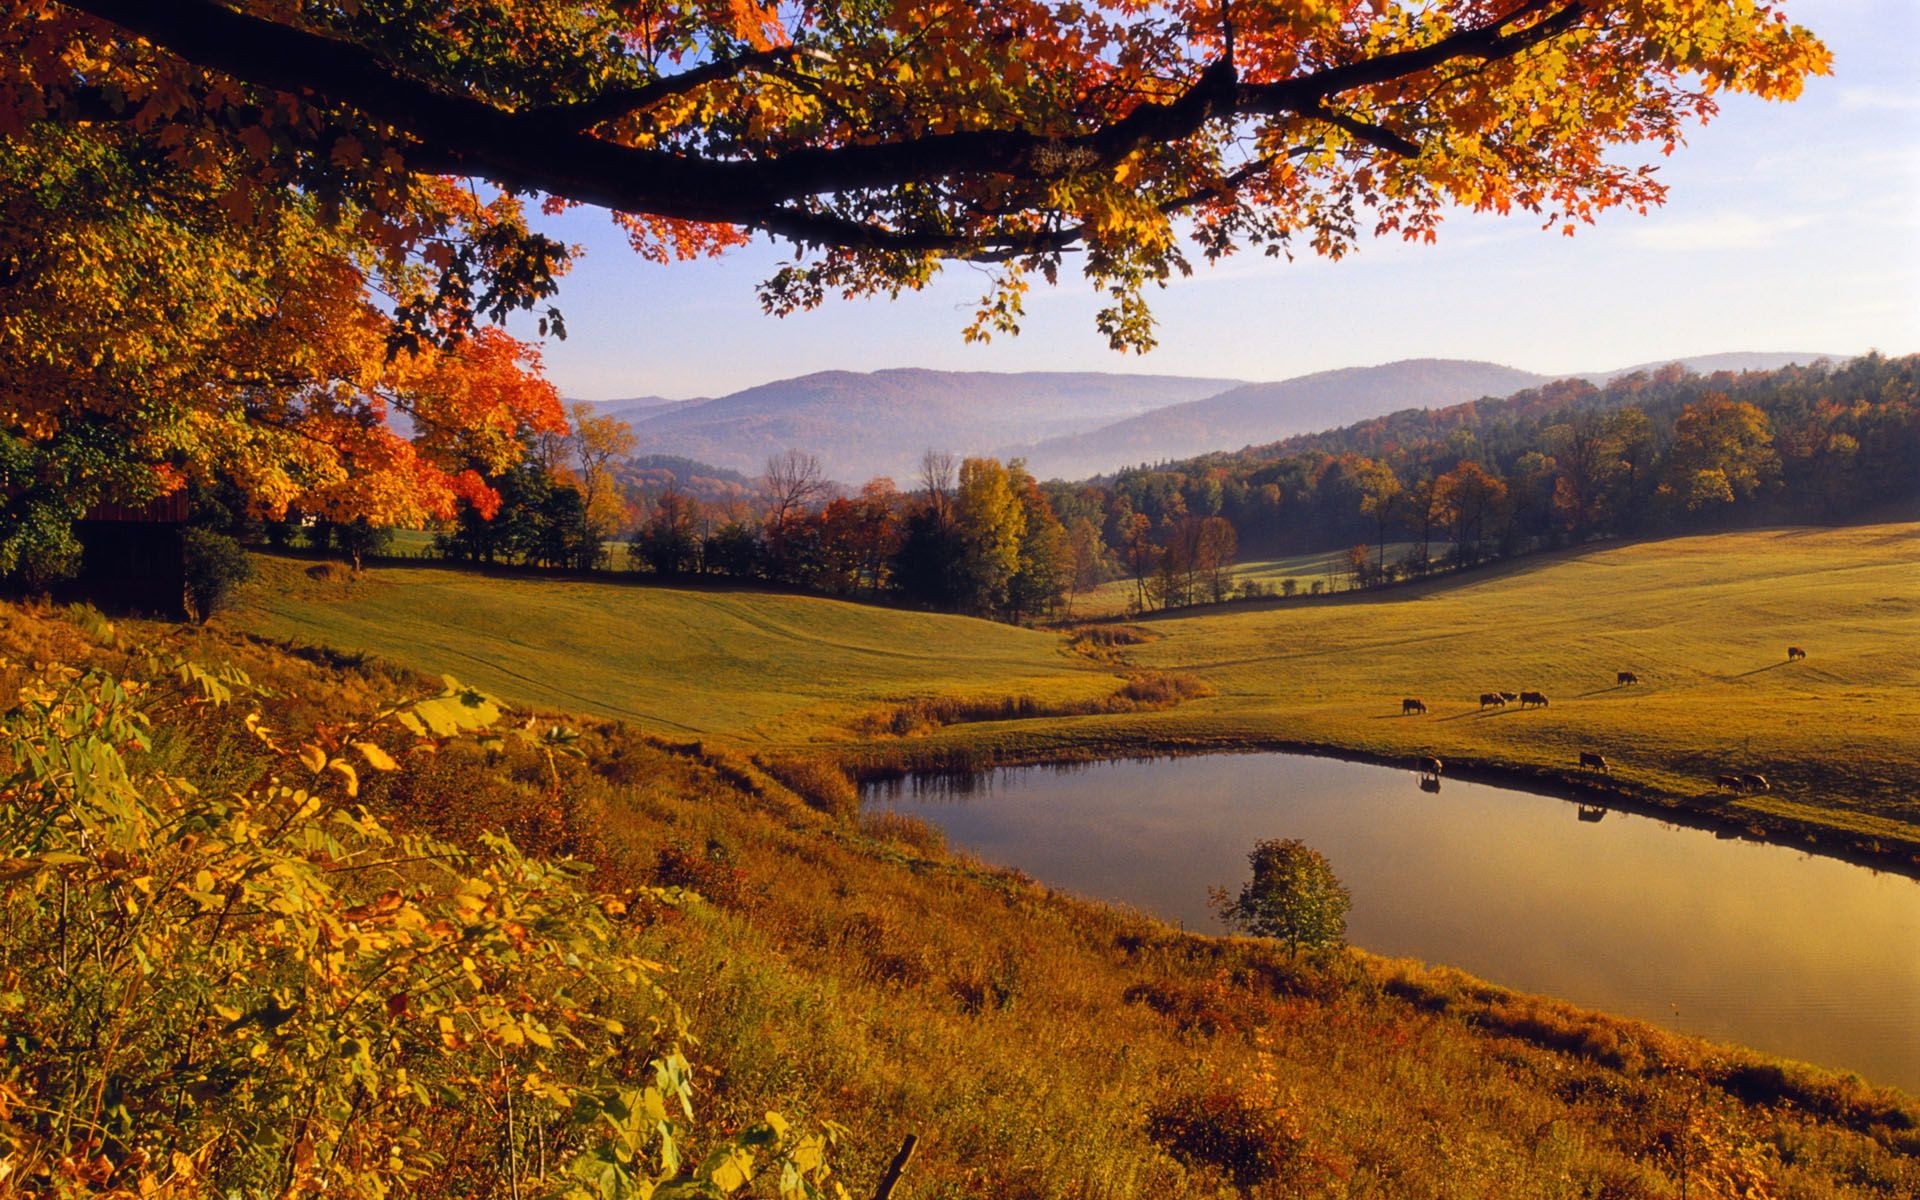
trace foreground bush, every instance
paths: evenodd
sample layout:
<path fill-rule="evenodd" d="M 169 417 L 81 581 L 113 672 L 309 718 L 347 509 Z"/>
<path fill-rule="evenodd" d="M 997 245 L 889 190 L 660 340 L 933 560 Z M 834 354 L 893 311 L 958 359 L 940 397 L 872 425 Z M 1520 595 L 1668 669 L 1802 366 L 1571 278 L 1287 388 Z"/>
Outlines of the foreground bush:
<path fill-rule="evenodd" d="M 166 704 L 222 704 L 248 681 L 182 668 L 178 680 L 142 681 L 55 667 L 30 682 L 0 734 L 0 1192 L 59 1194 L 713 1196 L 741 1190 L 757 1178 L 784 1197 L 817 1196 L 827 1184 L 827 1134 L 795 1135 L 777 1115 L 691 1158 L 692 1070 L 681 1052 L 684 1021 L 658 982 L 664 968 L 631 952 L 618 921 L 632 904 L 692 903 L 676 890 L 595 896 L 580 866 L 529 858 L 504 837 L 480 836 L 471 850 L 394 830 L 352 804 L 361 771 L 400 771 L 395 742 L 422 753 L 492 722 L 498 708 L 459 687 L 363 726 L 317 729 L 312 742 L 287 746 L 254 714 L 245 721 L 265 764 L 253 786 L 228 796 L 201 795 L 188 781 L 141 768 L 150 740 L 137 699 L 149 689 L 170 689 Z"/>

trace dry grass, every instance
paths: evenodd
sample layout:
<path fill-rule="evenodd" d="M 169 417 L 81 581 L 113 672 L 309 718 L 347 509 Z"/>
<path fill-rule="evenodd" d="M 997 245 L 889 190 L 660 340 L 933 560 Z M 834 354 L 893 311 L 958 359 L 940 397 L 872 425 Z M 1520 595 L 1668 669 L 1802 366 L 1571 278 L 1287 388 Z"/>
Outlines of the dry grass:
<path fill-rule="evenodd" d="M 636 906 L 632 935 L 671 968 L 700 1044 L 702 1122 L 734 1127 L 773 1107 L 804 1121 L 840 1120 L 853 1132 L 842 1158 L 850 1190 L 865 1195 L 904 1132 L 923 1139 L 907 1181 L 915 1198 L 1218 1196 L 1225 1185 L 1253 1197 L 1370 1196 L 1661 1197 L 1708 1194 L 1709 1171 L 1751 1170 L 1756 1194 L 1824 1198 L 1908 1195 L 1920 1187 L 1920 1104 L 1891 1092 L 1489 987 L 1460 975 L 1360 955 L 1293 961 L 1268 943 L 1188 935 L 1138 915 L 1063 897 L 1015 874 L 948 857 L 933 838 L 876 822 L 859 831 L 822 813 L 775 773 L 726 749 L 653 739 L 614 723 L 578 720 L 585 759 L 563 761 L 560 794 L 548 795 L 545 761 L 531 748 L 442 752 L 365 781 L 364 801 L 398 820 L 465 838 L 502 827 L 536 851 L 583 856 L 609 892 L 652 881 L 700 888 L 710 900 L 681 910 Z M 382 704 L 402 687 L 377 669 L 304 660 L 215 632 L 140 628 L 139 635 L 213 661 L 232 659 L 277 692 L 268 723 L 292 738 L 349 706 Z M 251 752 L 237 710 L 156 708 L 156 756 L 213 787 Z M 0 657 L 124 662 L 63 622 L 13 611 L 0 620 Z"/>
<path fill-rule="evenodd" d="M 385 655 L 428 673 L 449 672 L 523 701 L 624 718 L 666 736 L 698 735 L 714 744 L 832 752 L 863 766 L 965 766 L 1158 750 L 1301 744 L 1396 759 L 1431 753 L 1549 782 L 1579 781 L 1578 753 L 1600 750 L 1613 766 L 1612 787 L 1698 807 L 1742 829 L 1833 829 L 1861 848 L 1920 855 L 1920 740 L 1911 735 L 1920 707 L 1920 601 L 1912 587 L 1920 524 L 1784 529 L 1587 548 L 1376 595 L 1248 605 L 1054 635 L 972 621 L 785 596 L 482 577 L 435 570 L 370 571 L 342 606 L 283 560 L 267 560 L 235 622 L 277 637 Z M 1108 702 L 1146 673 L 1197 680 L 1215 694 L 1185 691 L 1179 704 Z M 1548 708 L 1480 711 L 1476 698 L 1488 690 L 1544 690 Z M 1770 793 L 1739 797 L 1717 788 L 1714 777 L 1725 770 L 1758 771 L 1774 783 Z M 1429 715 L 1401 718 L 1401 698 L 1424 698 Z M 1786 645 L 1805 645 L 1809 659 L 1788 663 Z M 1615 686 L 1620 670 L 1636 671 L 1640 685 Z"/>
<path fill-rule="evenodd" d="M 887 709 L 864 714 L 854 722 L 854 729 L 865 737 L 913 737 L 950 726 L 978 723 L 1032 721 L 1044 718 L 1152 711 L 1170 708 L 1183 701 L 1213 694 L 1213 689 L 1194 675 L 1135 670 L 1115 693 L 1098 699 L 1048 700 L 1029 695 L 989 697 L 920 697 Z"/>

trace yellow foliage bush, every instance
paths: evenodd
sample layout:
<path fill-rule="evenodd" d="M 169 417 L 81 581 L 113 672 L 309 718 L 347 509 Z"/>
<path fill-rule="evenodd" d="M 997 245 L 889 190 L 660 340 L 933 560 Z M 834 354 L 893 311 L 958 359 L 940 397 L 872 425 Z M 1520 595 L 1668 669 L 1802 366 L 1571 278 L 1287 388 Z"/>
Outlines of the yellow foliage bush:
<path fill-rule="evenodd" d="M 667 969 L 633 952 L 620 920 L 631 905 L 697 902 L 675 889 L 595 895 L 583 866 L 525 856 L 507 837 L 482 835 L 468 848 L 393 829 L 352 803 L 362 772 L 402 772 L 404 759 L 485 729 L 501 715 L 493 701 L 451 682 L 444 693 L 289 747 L 253 713 L 243 722 L 267 765 L 252 785 L 231 795 L 203 795 L 185 780 L 142 768 L 150 738 L 141 702 L 220 706 L 251 687 L 245 675 L 186 667 L 142 681 L 52 666 L 34 675 L 0 730 L 0 1193 L 63 1195 L 415 1195 L 714 1196 L 759 1184 L 791 1199 L 840 1193 L 825 1159 L 836 1129 L 800 1134 L 775 1115 L 692 1156 L 692 1083 L 682 1014 L 660 984 Z"/>

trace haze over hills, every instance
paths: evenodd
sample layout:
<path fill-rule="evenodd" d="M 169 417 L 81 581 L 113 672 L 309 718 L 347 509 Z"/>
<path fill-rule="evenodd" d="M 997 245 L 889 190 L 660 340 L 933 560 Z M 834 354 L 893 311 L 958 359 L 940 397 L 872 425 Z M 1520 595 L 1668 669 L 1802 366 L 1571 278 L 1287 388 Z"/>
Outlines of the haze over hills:
<path fill-rule="evenodd" d="M 1440 359 L 1422 359 L 1316 373 L 1278 382 L 1250 384 L 1192 402 L 1165 407 L 1088 432 L 1040 441 L 1025 450 L 1034 471 L 1042 476 L 1080 477 L 1105 472 L 1126 464 L 1186 457 L 1343 425 L 1409 407 L 1436 407 L 1537 386 L 1552 378 L 1493 363 Z"/>
<path fill-rule="evenodd" d="M 1853 356 L 1803 352 L 1731 352 L 1691 357 L 1678 360 L 1659 360 L 1603 372 L 1585 372 L 1577 376 L 1598 384 L 1622 375 L 1656 370 L 1672 361 L 1679 361 L 1691 371 L 1700 374 L 1710 374 L 1721 371 L 1743 372 L 1772 370 L 1795 364 L 1805 365 L 1824 359 L 1840 362 Z"/>
<path fill-rule="evenodd" d="M 769 456 L 793 447 L 818 454 L 829 477 L 853 484 L 881 474 L 908 486 L 925 449 L 1026 458 L 1039 476 L 1073 478 L 1108 472 L 1132 464 L 1188 457 L 1342 426 L 1411 407 L 1432 408 L 1511 393 L 1559 378 L 1492 363 L 1449 359 L 1421 359 L 1321 372 L 1266 384 L 1195 377 L 1089 372 L 994 373 L 899 369 L 867 373 L 829 371 L 768 383 L 720 397 L 672 401 L 655 395 L 600 403 L 602 410 L 629 422 L 638 438 L 637 455 L 675 455 L 757 476 Z M 1838 355 L 1759 352 L 1711 355 L 1675 360 L 1697 372 L 1761 370 Z M 1659 363 L 1577 375 L 1593 381 L 1665 365 Z"/>
<path fill-rule="evenodd" d="M 1229 379 L 1099 373 L 990 373 L 901 369 L 864 373 L 829 371 L 773 382 L 718 398 L 664 406 L 617 402 L 607 407 L 631 424 L 639 440 L 636 453 L 677 455 L 756 474 L 770 455 L 792 447 L 817 453 L 831 477 L 855 483 L 876 475 L 891 475 L 905 485 L 929 446 L 965 454 L 987 454 L 1000 447 L 1093 428 L 1160 407 L 1215 394 L 1239 382 Z"/>

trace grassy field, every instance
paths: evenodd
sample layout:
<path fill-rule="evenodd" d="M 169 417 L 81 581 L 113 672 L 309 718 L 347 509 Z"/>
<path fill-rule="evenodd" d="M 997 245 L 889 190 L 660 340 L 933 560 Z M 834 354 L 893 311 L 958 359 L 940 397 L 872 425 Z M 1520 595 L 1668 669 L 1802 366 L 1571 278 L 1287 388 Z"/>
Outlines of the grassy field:
<path fill-rule="evenodd" d="M 1328 592 L 1344 590 L 1352 586 L 1346 550 L 1338 550 L 1243 562 L 1233 568 L 1235 582 L 1250 581 L 1264 584 L 1278 592 L 1284 579 L 1295 579 L 1300 594 L 1308 594 L 1317 581 Z M 1131 578 L 1108 582 L 1075 598 L 1073 612 L 1075 617 L 1086 619 L 1116 616 L 1127 613 L 1137 591 Z M 1412 544 L 1388 542 L 1385 553 L 1389 563 L 1405 556 Z M 1445 543 L 1436 543 L 1430 550 L 1437 557 L 1446 551 Z"/>
<path fill-rule="evenodd" d="M 628 717 L 650 728 L 783 747 L 849 742 L 856 715 L 913 696 L 1027 697 L 1039 711 L 1110 692 L 1128 670 L 1196 675 L 1216 693 L 1162 711 L 969 723 L 860 748 L 867 759 L 1030 758 L 1287 742 L 1394 757 L 1428 753 L 1544 777 L 1575 777 L 1581 750 L 1604 752 L 1619 783 L 1647 796 L 1685 801 L 1761 824 L 1807 823 L 1920 849 L 1920 524 L 1729 533 L 1542 555 L 1466 576 L 1372 594 L 1239 605 L 1136 622 L 1145 639 L 1100 662 L 1068 651 L 1062 636 L 964 620 L 783 596 L 493 579 L 442 571 L 380 571 L 351 584 L 311 582 L 295 564 L 271 561 L 232 620 L 271 636 L 372 651 L 429 671 L 447 671 L 521 701 Z M 1476 697 L 1489 690 L 1545 692 L 1549 708 L 1480 712 Z M 1729 770 L 1767 774 L 1772 792 L 1736 798 L 1718 790 L 1714 777 Z M 1424 699 L 1428 716 L 1400 716 L 1404 697 Z M 1807 647 L 1806 661 L 1786 662 L 1788 644 Z M 1638 673 L 1638 686 L 1615 686 L 1619 670 Z"/>
<path fill-rule="evenodd" d="M 1920 1184 L 1920 1106 L 1863 1082 L 1495 988 L 1456 973 L 1352 952 L 1292 960 L 1272 941 L 1194 936 L 1129 912 L 1069 899 L 1025 878 L 948 854 L 930 828 L 879 813 L 854 822 L 822 814 L 738 750 L 644 737 L 627 726 L 574 719 L 580 755 L 551 760 L 513 737 L 491 752 L 465 742 L 409 755 L 396 725 L 380 734 L 403 768 L 363 774 L 357 802 L 399 824 L 465 840 L 502 828 L 535 854 L 570 854 L 592 863 L 594 886 L 616 896 L 644 883 L 691 887 L 706 899 L 674 909 L 640 908 L 624 927 L 635 951 L 665 964 L 696 1038 L 698 1130 L 739 1128 L 775 1108 L 807 1128 L 834 1120 L 849 1131 L 834 1156 L 851 1195 L 868 1196 L 904 1133 L 921 1139 L 900 1194 L 921 1200 L 1247 1196 L 1252 1200 L 1518 1196 L 1574 1200 L 1760 1195 L 1807 1200 L 1908 1195 Z M 425 685 L 378 669 L 283 653 L 225 630 L 127 624 L 121 633 L 155 654 L 237 665 L 270 689 L 261 716 L 289 745 L 323 736 L 317 725 L 370 714 Z M 168 670 L 156 669 L 141 692 L 154 721 L 154 750 L 135 767 L 183 773 L 206 793 L 248 787 L 262 772 L 262 744 L 244 723 L 255 701 L 210 706 Z M 137 669 L 147 658 L 89 640 L 59 618 L 0 606 L 0 686 L 38 684 L 30 663 Z M 635 1064 L 651 1052 L 636 1034 Z"/>
<path fill-rule="evenodd" d="M 750 743 L 801 743 L 851 734 L 849 723 L 860 715 L 923 695 L 970 697 L 1041 693 L 1061 701 L 1090 700 L 1113 692 L 1121 680 L 1068 651 L 1057 635 L 959 617 L 902 612 L 818 598 L 737 591 L 698 591 L 604 582 L 555 581 L 428 568 L 377 568 L 350 579 L 336 571 L 314 579 L 303 561 L 265 557 L 232 620 L 251 631 L 299 643 L 368 652 L 432 674 L 448 674 L 522 704 L 626 719 L 659 734 L 708 735 Z"/>
<path fill-rule="evenodd" d="M 1624 781 L 1679 795 L 1711 794 L 1720 771 L 1755 771 L 1770 777 L 1774 791 L 1732 804 L 1769 813 L 1854 809 L 1858 829 L 1913 837 L 1920 819 L 1920 524 L 1742 533 L 1645 543 L 1523 560 L 1492 572 L 1388 593 L 1143 623 L 1161 638 L 1130 655 L 1145 665 L 1193 670 L 1221 693 L 1169 715 L 1196 733 L 1273 735 L 1387 753 L 1430 753 L 1573 769 L 1582 750 L 1601 751 Z M 1493 690 L 1544 692 L 1550 707 L 1480 711 L 1478 696 Z M 1400 700 L 1424 699 L 1429 715 L 1402 717 Z M 1807 660 L 1787 662 L 1789 644 L 1806 647 Z M 1639 685 L 1615 685 L 1622 670 L 1637 673 Z"/>

